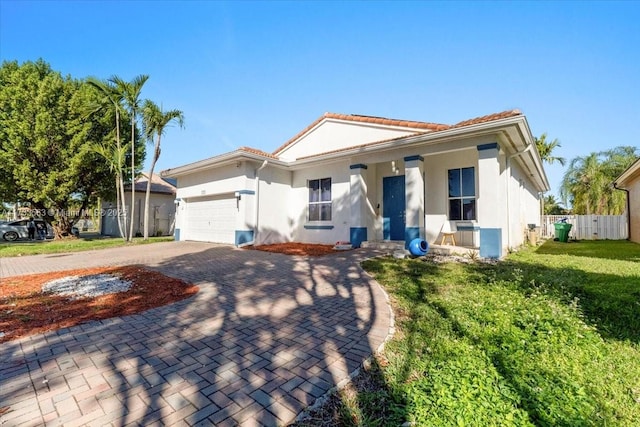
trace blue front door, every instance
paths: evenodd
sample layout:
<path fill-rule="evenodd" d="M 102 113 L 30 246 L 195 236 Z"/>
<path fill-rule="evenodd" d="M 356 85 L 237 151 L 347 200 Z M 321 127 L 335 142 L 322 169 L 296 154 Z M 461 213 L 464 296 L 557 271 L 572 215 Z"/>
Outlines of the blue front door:
<path fill-rule="evenodd" d="M 383 238 L 386 240 L 405 240 L 405 176 L 383 177 Z"/>

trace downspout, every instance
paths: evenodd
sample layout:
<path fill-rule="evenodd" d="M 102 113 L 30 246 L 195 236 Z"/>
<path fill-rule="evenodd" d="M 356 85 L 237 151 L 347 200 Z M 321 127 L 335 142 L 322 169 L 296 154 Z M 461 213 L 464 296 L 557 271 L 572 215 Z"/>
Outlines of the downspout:
<path fill-rule="evenodd" d="M 258 231 L 259 227 L 259 199 L 260 187 L 259 172 L 267 166 L 269 160 L 264 160 L 261 166 L 254 171 L 254 177 L 255 199 L 254 218 L 254 222 L 253 239 L 249 242 L 244 243 L 238 246 L 240 247 L 248 246 L 255 244 Z"/>
<path fill-rule="evenodd" d="M 630 240 L 631 238 L 631 224 L 630 203 L 630 194 L 629 190 L 622 188 L 617 187 L 617 185 L 614 181 L 613 186 L 613 188 L 617 190 L 626 192 L 626 203 L 627 225 L 627 232 L 628 236 L 626 240 Z"/>

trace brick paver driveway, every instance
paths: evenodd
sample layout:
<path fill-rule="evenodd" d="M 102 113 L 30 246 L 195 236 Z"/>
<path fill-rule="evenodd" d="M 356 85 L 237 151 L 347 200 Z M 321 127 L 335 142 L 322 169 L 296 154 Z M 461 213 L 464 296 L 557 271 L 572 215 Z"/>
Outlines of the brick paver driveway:
<path fill-rule="evenodd" d="M 313 258 L 294 257 L 193 242 L 169 242 L 149 245 L 61 255 L 46 255 L 0 259 L 0 280 L 10 275 L 104 265 L 140 264 L 200 285 L 200 292 L 192 298 L 136 315 L 96 322 L 0 344 L 0 414 L 0 425 L 47 425 L 284 425 L 290 422 L 306 407 L 346 378 L 385 340 L 392 325 L 390 312 L 384 293 L 358 266 L 358 261 L 369 254 L 360 250 Z"/>

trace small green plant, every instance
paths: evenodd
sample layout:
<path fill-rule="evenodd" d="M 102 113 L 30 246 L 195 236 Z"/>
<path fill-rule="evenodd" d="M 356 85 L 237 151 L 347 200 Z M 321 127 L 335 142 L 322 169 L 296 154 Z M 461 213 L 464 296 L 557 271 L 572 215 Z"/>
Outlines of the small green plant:
<path fill-rule="evenodd" d="M 478 261 L 479 259 L 479 255 L 478 251 L 471 249 L 467 251 L 467 252 L 465 255 L 468 259 L 474 262 Z"/>

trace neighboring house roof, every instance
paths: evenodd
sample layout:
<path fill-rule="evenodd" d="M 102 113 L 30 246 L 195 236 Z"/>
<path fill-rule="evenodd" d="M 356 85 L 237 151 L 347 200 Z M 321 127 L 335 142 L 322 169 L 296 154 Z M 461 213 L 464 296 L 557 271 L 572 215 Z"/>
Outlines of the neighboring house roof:
<path fill-rule="evenodd" d="M 151 193 L 160 194 L 176 195 L 176 187 L 164 179 L 159 175 L 154 173 L 151 180 Z M 148 173 L 143 172 L 135 181 L 135 192 L 146 192 L 148 179 Z M 130 186 L 126 187 L 126 191 L 130 191 Z"/>
<path fill-rule="evenodd" d="M 634 181 L 637 179 L 640 179 L 640 158 L 639 158 L 628 168 L 618 177 L 614 183 L 616 187 L 625 189 Z"/>

